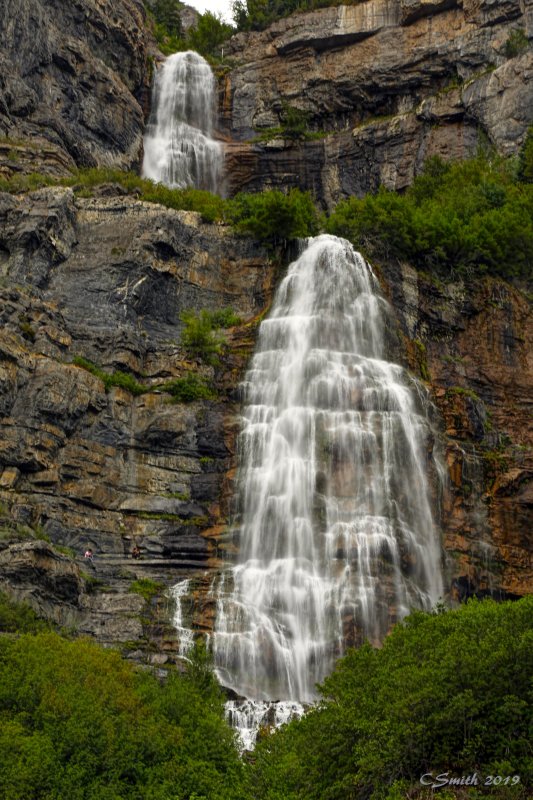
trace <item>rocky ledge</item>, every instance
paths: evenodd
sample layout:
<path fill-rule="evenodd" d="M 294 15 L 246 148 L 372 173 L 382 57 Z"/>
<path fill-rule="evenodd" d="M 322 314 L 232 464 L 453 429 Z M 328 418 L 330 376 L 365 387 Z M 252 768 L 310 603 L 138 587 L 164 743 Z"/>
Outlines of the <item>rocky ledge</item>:
<path fill-rule="evenodd" d="M 208 590 L 218 569 L 235 550 L 229 523 L 238 425 L 238 383 L 251 352 L 259 316 L 268 308 L 280 264 L 250 239 L 236 238 L 227 226 L 202 224 L 197 214 L 170 210 L 123 195 L 119 187 L 104 186 L 91 198 L 77 197 L 71 189 L 53 188 L 18 196 L 0 195 L 0 417 L 1 586 L 15 597 L 28 599 L 40 613 L 109 644 L 119 642 L 126 652 L 159 664 L 179 654 L 179 633 L 171 625 L 174 610 L 169 588 L 185 580 L 181 618 L 198 630 L 210 630 L 215 609 Z M 386 263 L 376 266 L 396 314 L 401 345 L 397 354 L 427 385 L 440 412 L 440 447 L 448 475 L 438 508 L 443 530 L 448 594 L 460 598 L 474 594 L 513 597 L 530 591 L 533 464 L 531 433 L 532 337 L 530 303 L 519 291 L 497 280 L 443 285 L 403 264 Z M 228 332 L 228 349 L 218 368 L 191 359 L 180 344 L 182 310 L 232 308 L 244 322 Z M 204 378 L 213 391 L 213 398 L 175 404 L 164 384 L 191 371 Z M 138 395 L 119 385 L 105 386 L 101 376 L 120 370 L 145 387 Z M 94 562 L 82 559 L 87 546 L 94 551 Z M 134 545 L 140 547 L 141 559 L 131 558 Z"/>
<path fill-rule="evenodd" d="M 151 78 L 148 53 L 152 43 L 145 24 L 145 10 L 141 0 L 3 0 L 0 20 L 0 137 L 9 137 L 9 149 L 3 152 L 0 139 L 0 178 L 27 172 L 38 171 L 54 175 L 63 174 L 74 166 L 112 166 L 127 168 L 139 164 L 142 157 L 144 114 L 148 104 Z"/>
<path fill-rule="evenodd" d="M 80 598 L 66 604 L 78 609 L 70 615 L 80 630 L 93 632 L 103 642 L 140 639 L 139 624 L 133 631 L 131 582 L 144 578 L 157 584 L 160 592 L 192 572 L 201 574 L 216 565 L 224 549 L 223 534 L 227 513 L 225 494 L 234 445 L 235 389 L 251 344 L 248 322 L 266 309 L 276 271 L 265 251 L 248 239 L 238 239 L 224 226 L 201 224 L 198 214 L 174 211 L 123 196 L 110 186 L 101 197 L 78 199 L 70 189 L 45 189 L 23 196 L 0 195 L 0 494 L 7 542 L 14 525 L 65 549 L 82 573 L 77 591 Z M 244 324 L 228 332 L 231 347 L 218 369 L 190 359 L 180 345 L 182 310 L 233 308 Z M 54 573 L 56 563 L 48 551 L 18 545 L 3 554 L 6 582 L 27 587 L 35 558 L 43 562 L 42 574 Z M 212 388 L 213 398 L 179 405 L 160 386 L 191 371 L 202 376 Z M 106 373 L 126 372 L 147 389 L 138 396 L 119 386 L 105 387 L 101 377 L 74 363 L 82 357 Z M 39 611 L 49 608 L 29 590 L 25 593 Z M 85 548 L 93 548 L 94 564 L 82 562 Z M 141 560 L 130 558 L 133 545 L 140 547 Z M 92 594 L 85 591 L 88 578 Z"/>
<path fill-rule="evenodd" d="M 489 141 L 505 154 L 516 154 L 533 119 L 533 5 L 527 0 L 430 0 L 368 0 L 354 6 L 339 6 L 296 15 L 279 21 L 261 33 L 239 34 L 232 39 L 227 52 L 236 65 L 221 79 L 220 102 L 222 125 L 229 138 L 227 157 L 231 191 L 293 186 L 309 189 L 328 208 L 346 196 L 374 191 L 380 185 L 400 190 L 408 186 L 429 156 L 438 155 L 448 159 L 471 157 L 481 143 Z M 283 134 L 283 121 L 287 104 L 303 114 L 308 126 L 307 136 Z"/>
<path fill-rule="evenodd" d="M 474 595 L 512 598 L 530 593 L 533 562 L 533 433 L 531 425 L 533 401 L 533 332 L 531 303 L 527 296 L 504 282 L 491 279 L 445 284 L 420 274 L 405 264 L 383 265 L 384 284 L 402 329 L 411 368 L 427 385 L 440 414 L 442 457 L 447 469 L 440 508 L 447 565 L 447 584 L 452 597 L 459 599 Z"/>

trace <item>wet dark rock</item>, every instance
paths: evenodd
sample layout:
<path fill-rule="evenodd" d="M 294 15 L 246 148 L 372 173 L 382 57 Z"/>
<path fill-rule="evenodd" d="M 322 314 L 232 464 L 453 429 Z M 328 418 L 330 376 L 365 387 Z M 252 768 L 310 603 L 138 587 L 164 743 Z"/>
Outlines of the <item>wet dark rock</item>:
<path fill-rule="evenodd" d="M 144 6 L 134 0 L 115 0 L 111 4 L 92 0 L 73 3 L 62 0 L 4 0 L 0 20 L 0 135 L 8 135 L 19 147 L 19 159 L 15 166 L 23 166 L 24 170 L 63 174 L 72 166 L 113 166 L 126 168 L 140 163 L 144 122 L 143 105 L 150 83 L 148 56 L 150 37 L 146 31 Z M 4 162 L 0 150 L 0 172 L 14 172 L 8 158 Z M 39 154 L 38 170 L 32 162 L 31 151 L 40 149 L 39 142 L 45 143 Z"/>

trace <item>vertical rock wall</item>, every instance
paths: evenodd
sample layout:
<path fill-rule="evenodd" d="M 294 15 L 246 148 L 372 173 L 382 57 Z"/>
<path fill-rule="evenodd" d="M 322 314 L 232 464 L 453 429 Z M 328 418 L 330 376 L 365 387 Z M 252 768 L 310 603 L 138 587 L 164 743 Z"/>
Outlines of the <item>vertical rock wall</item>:
<path fill-rule="evenodd" d="M 236 65 L 225 76 L 221 85 L 221 110 L 224 127 L 231 141 L 227 149 L 231 191 L 293 186 L 310 189 L 326 208 L 351 194 L 361 195 L 382 185 L 398 191 L 408 186 L 430 155 L 461 159 L 473 155 L 479 144 L 487 140 L 505 154 L 516 153 L 533 118 L 533 8 L 531 2 L 516 0 L 471 1 L 369 0 L 354 6 L 328 8 L 280 20 L 262 33 L 240 34 L 232 39 L 227 52 Z M 295 135 L 283 128 L 287 104 L 307 117 L 307 136 Z"/>

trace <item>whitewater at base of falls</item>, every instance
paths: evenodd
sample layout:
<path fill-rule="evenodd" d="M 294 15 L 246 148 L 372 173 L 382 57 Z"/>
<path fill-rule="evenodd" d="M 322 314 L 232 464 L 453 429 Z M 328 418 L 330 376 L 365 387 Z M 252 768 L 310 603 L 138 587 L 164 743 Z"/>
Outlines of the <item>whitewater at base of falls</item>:
<path fill-rule="evenodd" d="M 226 717 L 229 724 L 238 731 L 241 750 L 254 750 L 259 731 L 263 728 L 269 729 L 277 728 L 293 719 L 302 717 L 305 710 L 303 705 L 298 703 L 289 701 L 281 702 L 272 702 L 248 700 L 230 700 L 225 703 Z"/>
<path fill-rule="evenodd" d="M 268 318 L 261 323 L 256 351 L 243 383 L 244 406 L 238 448 L 239 465 L 235 516 L 238 550 L 237 563 L 225 569 L 213 587 L 218 606 L 212 647 L 219 682 L 249 700 L 230 704 L 228 712 L 252 743 L 251 721 L 265 714 L 269 703 L 284 706 L 312 703 L 317 699 L 316 686 L 330 671 L 347 646 L 368 639 L 378 644 L 393 624 L 415 608 L 430 609 L 442 596 L 440 541 L 432 516 L 428 471 L 438 474 L 440 466 L 432 453 L 433 434 L 428 420 L 429 406 L 425 390 L 401 366 L 386 360 L 386 332 L 389 307 L 369 266 L 347 241 L 326 234 L 311 240 L 279 286 Z"/>
<path fill-rule="evenodd" d="M 219 189 L 223 167 L 223 151 L 220 143 L 211 138 L 215 113 L 215 95 L 216 83 L 209 64 L 198 54 L 192 51 L 170 55 L 155 74 L 152 98 L 152 109 L 144 140 L 143 176 L 172 188 L 182 188 L 192 187 L 215 192 Z"/>

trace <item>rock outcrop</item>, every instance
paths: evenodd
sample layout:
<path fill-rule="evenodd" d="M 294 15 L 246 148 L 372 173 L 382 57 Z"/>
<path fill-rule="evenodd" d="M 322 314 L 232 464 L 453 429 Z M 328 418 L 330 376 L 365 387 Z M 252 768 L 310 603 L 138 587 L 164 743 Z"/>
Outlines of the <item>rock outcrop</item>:
<path fill-rule="evenodd" d="M 460 599 L 471 596 L 515 597 L 530 593 L 533 564 L 533 432 L 531 426 L 533 371 L 533 333 L 531 304 L 523 294 L 503 282 L 489 279 L 479 282 L 441 284 L 405 265 L 384 264 L 381 269 L 384 287 L 396 311 L 404 336 L 411 369 L 427 384 L 441 416 L 441 447 L 447 470 L 441 507 L 444 546 L 447 560 L 447 586 L 451 596 Z"/>
<path fill-rule="evenodd" d="M 261 33 L 239 34 L 232 39 L 227 52 L 238 64 L 222 80 L 220 105 L 222 125 L 230 139 L 227 160 L 231 191 L 296 186 L 309 189 L 328 208 L 346 196 L 374 191 L 381 184 L 398 191 L 407 187 L 429 156 L 438 155 L 448 159 L 472 156 L 480 144 L 488 140 L 504 154 L 516 154 L 533 119 L 533 7 L 528 0 L 497 0 L 482 2 L 446 0 L 370 0 L 353 6 L 340 6 L 292 16 L 276 23 Z M 274 130 L 282 126 L 285 103 L 307 115 L 309 131 L 320 138 L 293 140 Z M 257 141 L 258 134 L 267 139 L 269 128 L 274 131 L 269 141 Z"/>
<path fill-rule="evenodd" d="M 212 628 L 215 601 L 208 595 L 213 574 L 235 546 L 228 525 L 235 466 L 239 379 L 252 349 L 259 315 L 267 310 L 281 264 L 253 240 L 236 237 L 227 226 L 202 224 L 198 215 L 144 202 L 109 184 L 84 197 L 68 188 L 49 188 L 20 195 L 0 194 L 0 589 L 30 602 L 40 613 L 109 644 L 119 642 L 130 653 L 160 663 L 180 651 L 166 588 L 188 579 L 182 619 L 201 631 Z M 282 20 L 263 33 L 239 34 L 230 46 L 237 65 L 223 78 L 222 105 L 231 189 L 295 185 L 312 190 L 325 206 L 380 184 L 403 189 L 431 153 L 455 158 L 473 153 L 484 134 L 505 153 L 515 153 L 532 118 L 531 4 L 504 0 L 480 2 L 370 0 L 357 6 L 331 8 Z M 447 591 L 456 598 L 479 594 L 514 597 L 531 590 L 533 444 L 529 424 L 532 391 L 530 306 L 523 295 L 500 281 L 439 285 L 404 264 L 380 264 L 381 282 L 395 309 L 403 338 L 400 356 L 427 384 L 442 417 L 440 441 L 449 476 L 440 509 L 447 557 Z M 76 165 L 134 166 L 139 163 L 148 86 L 148 39 L 141 3 L 134 0 L 6 1 L 0 21 L 0 130 L 10 138 L 0 141 L 0 176 L 38 171 L 60 176 Z M 226 308 L 237 311 L 244 323 L 228 332 L 229 347 L 218 368 L 191 359 L 180 345 L 182 310 Z M 284 101 L 309 114 L 311 131 L 327 135 L 313 140 L 250 143 L 256 132 L 280 125 Z M 214 398 L 175 404 L 163 385 L 191 371 L 207 380 Z M 106 386 L 101 376 L 121 371 L 131 383 Z M 506 46 L 513 31 L 524 31 L 516 55 Z M 133 591 L 143 578 L 146 592 L 160 596 L 150 601 Z M 94 564 L 82 560 L 87 545 L 94 550 Z M 142 550 L 139 561 L 130 557 L 134 543 Z M 137 381 L 144 393 L 128 391 Z"/>
<path fill-rule="evenodd" d="M 38 171 L 54 175 L 63 174 L 72 166 L 112 166 L 128 168 L 139 164 L 142 157 L 142 141 L 144 125 L 143 107 L 148 103 L 150 81 L 148 51 L 150 37 L 146 29 L 143 3 L 137 0 L 3 0 L 0 21 L 0 135 L 19 147 L 4 154 L 0 143 L 0 176 L 8 176 L 21 172 Z"/>
<path fill-rule="evenodd" d="M 22 196 L 0 195 L 1 262 L 0 303 L 0 500 L 10 521 L 42 531 L 53 545 L 71 548 L 83 570 L 83 552 L 88 545 L 95 551 L 95 574 L 105 601 L 90 599 L 93 615 L 79 614 L 79 630 L 91 630 L 107 642 L 110 628 L 120 630 L 120 624 L 111 620 L 101 629 L 95 621 L 103 614 L 119 614 L 127 631 L 131 599 L 120 600 L 134 579 L 145 578 L 169 586 L 185 575 L 209 569 L 223 551 L 221 493 L 231 458 L 234 434 L 228 421 L 234 414 L 235 390 L 249 347 L 246 325 L 233 332 L 233 345 L 220 370 L 188 360 L 179 343 L 182 310 L 231 308 L 247 321 L 266 309 L 275 274 L 265 251 L 250 240 L 235 238 L 226 227 L 201 224 L 196 213 L 178 212 L 123 196 L 109 186 L 111 196 L 77 199 L 71 189 L 45 189 Z M 178 404 L 159 386 L 191 370 L 203 375 L 216 392 L 215 400 Z M 72 362 L 77 355 L 110 372 L 120 370 L 136 377 L 148 390 L 138 397 L 117 386 L 107 391 L 101 378 Z M 131 560 L 132 545 L 140 546 L 142 560 Z"/>

